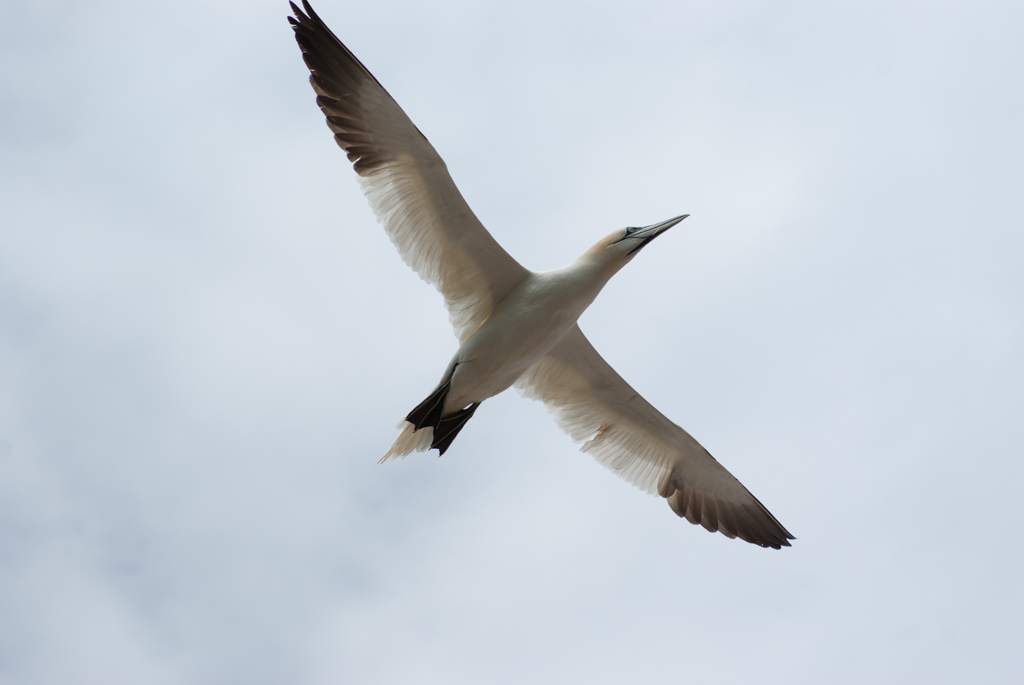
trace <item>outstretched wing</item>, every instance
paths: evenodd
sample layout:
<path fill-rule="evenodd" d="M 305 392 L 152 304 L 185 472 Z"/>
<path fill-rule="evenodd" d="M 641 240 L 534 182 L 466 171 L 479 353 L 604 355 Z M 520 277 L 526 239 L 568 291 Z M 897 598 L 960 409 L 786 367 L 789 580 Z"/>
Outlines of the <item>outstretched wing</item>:
<path fill-rule="evenodd" d="M 628 385 L 596 351 L 577 326 L 573 327 L 557 345 L 523 374 L 515 385 L 525 397 L 542 401 L 554 416 L 559 426 L 577 442 L 583 442 L 582 450 L 624 479 L 643 490 L 664 496 L 676 514 L 713 532 L 719 531 L 731 538 L 737 537 L 757 545 L 779 549 L 795 539 L 755 497 L 687 432 L 669 420 Z"/>
<path fill-rule="evenodd" d="M 305 14 L 292 2 L 293 17 L 288 17 L 311 75 L 310 81 L 338 145 L 349 155 L 371 207 L 405 262 L 442 293 L 452 324 L 460 341 L 468 337 L 491 313 L 495 304 L 528 273 L 494 240 L 473 213 L 452 180 L 441 157 L 382 86 L 303 0 Z"/>

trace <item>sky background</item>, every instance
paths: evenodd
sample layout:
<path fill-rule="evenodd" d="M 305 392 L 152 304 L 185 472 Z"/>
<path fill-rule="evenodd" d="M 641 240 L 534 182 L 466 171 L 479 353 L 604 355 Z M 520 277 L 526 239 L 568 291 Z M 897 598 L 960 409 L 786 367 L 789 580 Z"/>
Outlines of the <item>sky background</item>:
<path fill-rule="evenodd" d="M 648 399 L 702 442 L 799 538 L 791 549 L 769 551 L 693 527 L 578 452 L 540 406 L 510 391 L 485 403 L 444 458 L 421 454 L 378 466 L 400 419 L 432 389 L 456 347 L 439 295 L 405 267 L 375 221 L 318 110 L 281 2 L 4 1 L 0 35 L 0 684 L 609 683 L 671 681 L 722 683 L 1020 683 L 1024 677 L 1024 558 L 1019 531 L 1024 520 L 1024 5 L 1018 2 L 317 2 L 319 14 L 382 82 L 437 148 L 476 214 L 514 257 L 536 271 L 563 265 L 615 228 L 692 215 L 617 275 L 580 323 L 597 348 Z"/>

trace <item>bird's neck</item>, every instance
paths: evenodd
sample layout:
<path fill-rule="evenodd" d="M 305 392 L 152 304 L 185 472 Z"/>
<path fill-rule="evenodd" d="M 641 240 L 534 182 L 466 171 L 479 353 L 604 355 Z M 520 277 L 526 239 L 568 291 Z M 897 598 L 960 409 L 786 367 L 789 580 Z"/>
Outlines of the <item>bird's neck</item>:
<path fill-rule="evenodd" d="M 589 289 L 593 288 L 595 297 L 605 285 L 625 264 L 626 260 L 617 259 L 613 262 L 608 259 L 607 252 L 595 247 L 586 252 L 566 268 Z"/>
<path fill-rule="evenodd" d="M 581 312 L 591 304 L 609 280 L 619 269 L 622 265 L 611 265 L 590 250 L 572 263 L 548 273 L 549 287 L 553 286 L 553 290 L 561 293 L 561 297 L 574 302 Z"/>

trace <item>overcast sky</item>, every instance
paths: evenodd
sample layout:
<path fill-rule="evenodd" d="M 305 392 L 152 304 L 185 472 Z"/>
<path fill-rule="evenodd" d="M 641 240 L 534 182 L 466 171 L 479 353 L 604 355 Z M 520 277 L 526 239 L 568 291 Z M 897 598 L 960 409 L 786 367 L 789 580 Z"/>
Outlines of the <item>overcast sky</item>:
<path fill-rule="evenodd" d="M 431 390 L 457 346 L 438 294 L 403 265 L 360 194 L 353 172 L 322 121 L 281 1 L 194 2 L 4 1 L 0 37 L 0 683 L 315 685 L 341 683 L 1020 683 L 1024 677 L 1024 555 L 1018 533 L 1024 520 L 1024 5 L 1018 2 L 318 2 L 315 9 L 387 88 L 437 148 L 475 212 L 514 257 L 537 271 L 563 265 L 613 229 L 692 214 L 617 275 L 580 323 L 597 348 L 648 399 L 702 442 L 799 538 L 791 549 L 769 551 L 696 528 L 578 452 L 541 407 L 510 391 L 485 403 L 449 451 L 377 465 L 401 418 Z"/>

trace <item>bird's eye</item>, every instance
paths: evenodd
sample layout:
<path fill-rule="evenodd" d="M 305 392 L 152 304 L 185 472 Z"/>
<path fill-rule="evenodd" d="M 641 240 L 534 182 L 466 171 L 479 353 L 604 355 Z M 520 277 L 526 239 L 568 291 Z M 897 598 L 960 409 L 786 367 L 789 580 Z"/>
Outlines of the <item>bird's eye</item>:
<path fill-rule="evenodd" d="M 627 235 L 639 230 L 639 227 L 627 227 L 626 230 Z"/>

